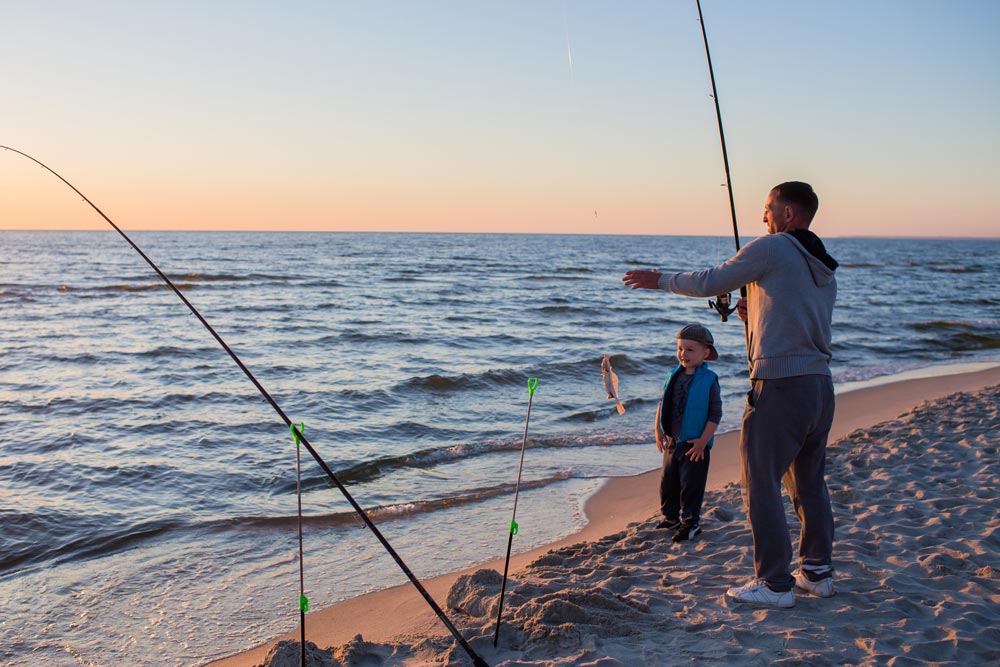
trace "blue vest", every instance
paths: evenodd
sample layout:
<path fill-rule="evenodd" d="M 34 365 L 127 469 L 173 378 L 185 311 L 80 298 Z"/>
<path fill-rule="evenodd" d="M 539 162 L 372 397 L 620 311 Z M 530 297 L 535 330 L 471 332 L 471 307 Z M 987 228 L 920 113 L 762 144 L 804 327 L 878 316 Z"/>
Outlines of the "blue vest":
<path fill-rule="evenodd" d="M 701 436 L 707 422 L 711 389 L 713 385 L 717 380 L 717 374 L 710 370 L 707 362 L 696 368 L 690 387 L 682 417 L 680 434 L 674 435 L 669 432 L 669 409 L 668 396 L 677 374 L 683 372 L 683 366 L 679 364 L 669 375 L 664 384 L 661 412 L 661 427 L 664 432 L 678 442 L 686 442 L 694 440 Z M 709 441 L 707 447 L 711 448 L 714 443 L 714 436 Z"/>

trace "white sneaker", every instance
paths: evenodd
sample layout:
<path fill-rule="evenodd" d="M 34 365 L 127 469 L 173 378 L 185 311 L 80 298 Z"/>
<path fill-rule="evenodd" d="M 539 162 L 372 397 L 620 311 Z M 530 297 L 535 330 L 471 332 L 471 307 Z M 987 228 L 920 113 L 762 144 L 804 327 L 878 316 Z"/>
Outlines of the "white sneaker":
<path fill-rule="evenodd" d="M 791 590 L 782 592 L 776 592 L 769 588 L 764 580 L 754 580 L 742 586 L 729 589 L 725 595 L 740 602 L 784 608 L 794 607 L 794 594 Z"/>
<path fill-rule="evenodd" d="M 802 570 L 799 570 L 794 573 L 795 587 L 819 597 L 828 598 L 836 594 L 835 588 L 832 575 L 817 581 L 810 580 Z"/>

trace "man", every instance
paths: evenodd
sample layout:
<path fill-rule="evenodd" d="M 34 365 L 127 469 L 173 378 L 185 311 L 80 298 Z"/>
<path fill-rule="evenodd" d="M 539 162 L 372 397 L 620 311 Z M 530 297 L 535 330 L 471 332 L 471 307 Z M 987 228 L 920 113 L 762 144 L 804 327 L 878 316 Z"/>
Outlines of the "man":
<path fill-rule="evenodd" d="M 834 395 L 830 368 L 832 311 L 836 297 L 835 260 L 828 255 L 820 239 L 808 229 L 818 207 L 818 198 L 809 184 L 787 181 L 770 190 L 762 219 L 769 233 L 744 246 L 736 255 L 718 267 L 696 272 L 627 271 L 622 282 L 633 289 L 660 289 L 689 296 L 703 297 L 718 295 L 746 286 L 748 298 L 740 300 L 740 317 L 747 322 L 751 386 L 743 419 L 740 442 L 742 479 L 754 546 L 755 581 L 728 590 L 726 595 L 738 601 L 780 607 L 794 606 L 793 586 L 824 598 L 835 594 L 832 576 L 833 516 L 824 474 L 827 439 L 834 414 Z M 781 494 L 782 477 L 801 524 L 798 570 L 793 577 L 788 571 L 792 553 Z"/>

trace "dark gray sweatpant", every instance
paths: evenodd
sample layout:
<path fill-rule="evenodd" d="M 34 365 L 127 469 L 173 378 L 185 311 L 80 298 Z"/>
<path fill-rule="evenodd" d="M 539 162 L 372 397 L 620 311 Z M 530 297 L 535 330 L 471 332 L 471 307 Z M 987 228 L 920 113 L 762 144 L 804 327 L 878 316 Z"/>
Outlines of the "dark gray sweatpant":
<path fill-rule="evenodd" d="M 795 583 L 789 572 L 792 550 L 781 493 L 782 479 L 801 523 L 799 558 L 801 564 L 831 566 L 834 525 L 831 505 L 825 479 L 826 445 L 834 414 L 834 396 L 832 378 L 826 375 L 804 375 L 779 379 L 753 380 L 743 418 L 740 445 L 743 489 L 754 546 L 754 564 L 757 578 L 765 580 L 773 590 L 789 590 Z"/>

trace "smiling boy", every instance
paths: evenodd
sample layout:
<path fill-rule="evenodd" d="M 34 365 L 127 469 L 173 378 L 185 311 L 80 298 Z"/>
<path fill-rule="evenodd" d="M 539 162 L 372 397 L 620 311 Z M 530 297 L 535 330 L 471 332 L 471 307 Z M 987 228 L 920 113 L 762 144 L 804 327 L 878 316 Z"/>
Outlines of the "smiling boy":
<path fill-rule="evenodd" d="M 661 511 L 664 518 L 656 527 L 676 530 L 671 540 L 678 542 L 689 540 L 701 533 L 700 512 L 704 495 L 714 435 L 722 416 L 721 393 L 717 374 L 709 368 L 706 362 L 718 359 L 712 335 L 706 327 L 690 323 L 677 334 L 677 356 L 679 364 L 666 379 L 662 397 L 657 410 L 654 430 L 657 448 L 663 455 L 660 484 Z"/>

